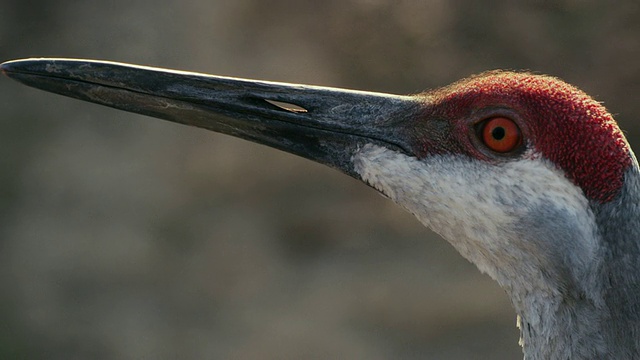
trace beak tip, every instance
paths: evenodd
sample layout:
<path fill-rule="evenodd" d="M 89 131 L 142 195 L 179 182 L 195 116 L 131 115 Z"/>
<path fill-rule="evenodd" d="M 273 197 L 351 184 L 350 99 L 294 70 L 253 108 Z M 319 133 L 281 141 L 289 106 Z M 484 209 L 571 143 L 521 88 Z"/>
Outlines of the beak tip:
<path fill-rule="evenodd" d="M 15 63 L 15 60 L 11 61 L 7 61 L 0 64 L 0 72 L 5 75 L 9 77 L 8 73 L 11 72 L 12 64 Z"/>
<path fill-rule="evenodd" d="M 0 72 L 4 75 L 8 77 L 12 77 L 12 75 L 18 73 L 28 71 L 30 64 L 33 64 L 33 59 L 20 59 L 16 60 L 12 60 L 4 62 L 0 64 Z"/>
<path fill-rule="evenodd" d="M 6 76 L 10 77 L 14 74 L 18 74 L 23 73 L 27 74 L 33 72 L 51 72 L 49 66 L 53 64 L 57 59 L 35 58 L 26 58 L 24 59 L 18 59 L 6 61 L 0 64 L 0 72 Z"/>

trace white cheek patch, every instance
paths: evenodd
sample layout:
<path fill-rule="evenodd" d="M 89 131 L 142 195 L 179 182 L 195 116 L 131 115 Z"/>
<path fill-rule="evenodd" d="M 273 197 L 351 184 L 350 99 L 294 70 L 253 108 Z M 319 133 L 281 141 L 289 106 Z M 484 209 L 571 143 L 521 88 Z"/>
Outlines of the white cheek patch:
<path fill-rule="evenodd" d="M 532 156 L 522 160 L 492 163 L 454 155 L 437 155 L 420 160 L 380 146 L 367 143 L 352 158 L 355 169 L 366 182 L 412 213 L 425 225 L 441 235 L 448 241 L 464 256 L 477 265 L 479 269 L 502 283 L 501 268 L 539 263 L 541 267 L 545 266 L 544 253 L 549 249 L 535 249 L 539 247 L 553 246 L 554 239 L 542 239 L 536 243 L 536 229 L 523 229 L 518 223 L 532 213 L 562 214 L 562 221 L 572 221 L 571 228 L 579 232 L 575 237 L 580 242 L 571 249 L 587 259 L 593 257 L 596 247 L 596 234 L 594 216 L 582 191 L 568 180 L 562 173 L 546 160 Z M 569 224 L 560 223 L 559 227 L 566 228 Z M 541 257 L 531 261 L 530 256 Z"/>

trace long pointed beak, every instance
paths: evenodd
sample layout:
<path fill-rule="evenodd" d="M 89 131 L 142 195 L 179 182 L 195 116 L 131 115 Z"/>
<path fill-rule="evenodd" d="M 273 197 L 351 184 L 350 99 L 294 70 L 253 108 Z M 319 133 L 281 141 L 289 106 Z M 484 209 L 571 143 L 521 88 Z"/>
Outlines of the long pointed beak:
<path fill-rule="evenodd" d="M 359 178 L 353 167 L 351 159 L 356 150 L 369 142 L 412 155 L 412 149 L 409 123 L 415 118 L 420 108 L 420 102 L 412 97 L 312 86 L 261 81 L 208 75 L 110 62 L 63 59 L 27 59 L 2 63 L 0 69 L 5 75 L 32 87 L 128 111 L 160 118 L 174 122 L 195 126 L 253 141 L 296 154 L 340 170 L 354 177 Z"/>

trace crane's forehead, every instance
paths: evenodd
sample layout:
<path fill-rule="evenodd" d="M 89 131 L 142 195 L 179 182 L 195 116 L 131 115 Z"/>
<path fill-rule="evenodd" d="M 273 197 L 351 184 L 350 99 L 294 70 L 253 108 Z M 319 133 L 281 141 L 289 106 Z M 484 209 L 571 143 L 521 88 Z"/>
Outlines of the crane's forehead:
<path fill-rule="evenodd" d="M 557 78 L 526 73 L 506 72 L 501 71 L 481 74 L 455 83 L 433 94 L 436 111 L 453 120 L 459 120 L 470 115 L 475 111 L 490 108 L 507 108 L 518 114 L 528 131 L 527 143 L 532 147 L 534 151 L 554 163 L 565 172 L 566 176 L 583 189 L 588 198 L 604 202 L 611 201 L 623 186 L 625 170 L 632 164 L 629 145 L 614 119 L 604 106 L 577 88 Z"/>

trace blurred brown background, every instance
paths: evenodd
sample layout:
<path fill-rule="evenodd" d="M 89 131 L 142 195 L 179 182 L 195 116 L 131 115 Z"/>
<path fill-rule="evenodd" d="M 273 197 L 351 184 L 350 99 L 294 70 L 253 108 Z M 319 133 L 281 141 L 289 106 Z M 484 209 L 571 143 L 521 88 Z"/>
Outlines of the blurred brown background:
<path fill-rule="evenodd" d="M 113 110 L 33 90 L 2 77 L 0 87 L 0 359 L 386 359 L 521 359 L 514 313 L 501 289 L 410 216 L 366 187 L 334 171 L 287 154 L 228 137 Z M 591 93 L 615 114 L 633 146 L 639 150 L 640 78 L 640 6 L 636 0 L 609 2 L 571 0 L 511 2 L 346 0 L 317 2 L 240 0 L 236 1 L 31 1 L 5 0 L 0 8 L 0 60 L 37 56 L 97 58 L 243 77 L 400 93 L 413 93 L 440 86 L 473 73 L 496 68 L 527 69 L 559 76 Z"/>

